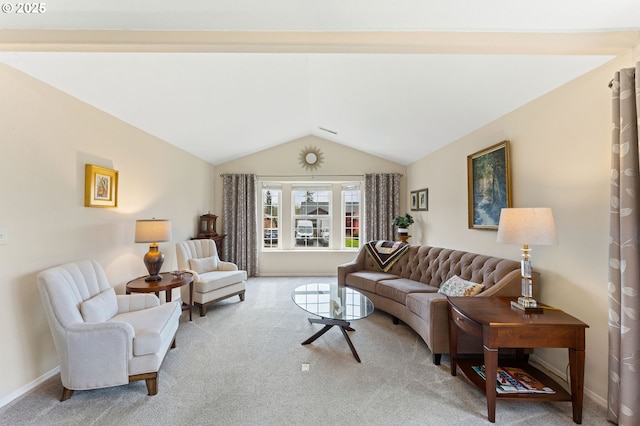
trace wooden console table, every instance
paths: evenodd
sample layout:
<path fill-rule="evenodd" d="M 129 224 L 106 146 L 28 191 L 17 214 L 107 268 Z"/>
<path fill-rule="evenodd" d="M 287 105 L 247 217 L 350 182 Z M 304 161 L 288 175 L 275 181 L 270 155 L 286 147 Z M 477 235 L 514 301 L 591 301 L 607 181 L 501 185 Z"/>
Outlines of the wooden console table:
<path fill-rule="evenodd" d="M 582 420 L 585 351 L 585 329 L 589 326 L 562 311 L 553 309 L 544 309 L 543 313 L 525 313 L 510 306 L 510 301 L 515 298 L 490 297 L 449 297 L 451 373 L 454 377 L 458 366 L 469 381 L 476 385 L 486 393 L 488 417 L 490 422 L 495 422 L 496 399 L 552 401 L 572 401 L 573 422 L 580 424 Z M 497 394 L 496 386 L 499 348 L 515 348 L 518 355 L 515 360 L 500 360 L 501 364 L 523 368 L 534 377 L 554 390 L 554 394 L 522 393 Z M 551 378 L 528 364 L 521 349 L 537 347 L 568 348 L 570 371 L 570 394 Z M 457 351 L 458 329 L 479 337 L 483 340 L 484 358 L 471 359 L 458 357 Z M 485 381 L 471 368 L 481 364 L 485 366 L 486 377 L 495 379 Z"/>

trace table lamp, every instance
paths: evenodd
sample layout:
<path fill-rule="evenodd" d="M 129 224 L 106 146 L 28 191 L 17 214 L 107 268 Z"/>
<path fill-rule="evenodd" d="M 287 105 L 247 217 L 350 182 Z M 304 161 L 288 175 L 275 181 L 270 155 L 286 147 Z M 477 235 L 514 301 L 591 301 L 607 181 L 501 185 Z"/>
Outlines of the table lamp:
<path fill-rule="evenodd" d="M 537 308 L 537 303 L 532 294 L 532 282 L 530 252 L 529 245 L 551 245 L 557 243 L 556 231 L 551 208 L 502 208 L 500 217 L 497 238 L 497 243 L 518 244 L 523 244 L 521 266 L 522 286 L 521 295 L 517 302 L 512 302 L 512 306 L 522 310 L 533 309 Z"/>
<path fill-rule="evenodd" d="M 135 239 L 135 243 L 150 243 L 149 250 L 144 257 L 144 262 L 149 274 L 145 281 L 159 281 L 163 278 L 159 273 L 164 261 L 164 254 L 159 251 L 158 242 L 165 242 L 171 240 L 171 222 L 168 220 L 154 218 L 150 220 L 136 220 Z"/>

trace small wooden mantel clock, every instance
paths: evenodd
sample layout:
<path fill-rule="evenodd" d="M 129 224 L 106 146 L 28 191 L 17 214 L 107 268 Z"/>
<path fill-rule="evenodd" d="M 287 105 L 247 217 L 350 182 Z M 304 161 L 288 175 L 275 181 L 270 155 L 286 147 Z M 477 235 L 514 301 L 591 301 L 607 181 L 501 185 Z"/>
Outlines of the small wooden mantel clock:
<path fill-rule="evenodd" d="M 210 213 L 200 216 L 199 225 L 199 230 L 197 238 L 207 238 L 214 237 L 218 235 L 216 231 L 216 222 L 217 216 Z"/>

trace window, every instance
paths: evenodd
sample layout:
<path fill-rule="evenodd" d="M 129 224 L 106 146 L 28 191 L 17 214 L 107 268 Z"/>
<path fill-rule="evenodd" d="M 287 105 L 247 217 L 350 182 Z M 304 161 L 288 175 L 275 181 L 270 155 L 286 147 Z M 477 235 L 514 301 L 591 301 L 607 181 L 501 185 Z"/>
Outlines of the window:
<path fill-rule="evenodd" d="M 281 192 L 277 186 L 268 186 L 262 188 L 262 212 L 263 246 L 265 248 L 277 248 L 279 245 L 279 219 L 280 203 L 279 203 Z"/>
<path fill-rule="evenodd" d="M 331 200 L 332 192 L 330 186 L 302 186 L 294 185 L 292 189 L 292 197 L 294 210 L 293 215 L 294 220 L 292 222 L 295 247 L 317 247 L 325 244 L 325 240 L 328 247 L 329 240 L 324 238 L 323 233 L 330 237 L 331 221 Z"/>
<path fill-rule="evenodd" d="M 345 248 L 354 248 L 356 249 L 360 247 L 359 241 L 360 229 L 360 207 L 361 203 L 360 194 L 360 184 L 345 184 L 342 188 L 342 214 L 344 226 L 343 233 L 344 237 L 342 246 Z"/>
<path fill-rule="evenodd" d="M 361 182 L 271 182 L 263 181 L 261 185 L 261 228 L 263 237 L 262 250 L 357 250 L 360 246 Z"/>

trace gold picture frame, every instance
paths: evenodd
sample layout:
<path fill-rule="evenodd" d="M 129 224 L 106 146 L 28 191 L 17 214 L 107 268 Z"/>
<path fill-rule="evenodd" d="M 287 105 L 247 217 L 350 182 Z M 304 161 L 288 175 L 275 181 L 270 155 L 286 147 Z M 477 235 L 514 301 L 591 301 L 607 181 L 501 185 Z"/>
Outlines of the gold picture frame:
<path fill-rule="evenodd" d="M 90 164 L 85 164 L 85 207 L 113 208 L 117 206 L 118 171 Z"/>
<path fill-rule="evenodd" d="M 509 141 L 506 140 L 467 156 L 468 174 L 468 228 L 473 229 L 483 229 L 498 230 L 501 208 L 512 208 L 511 185 L 511 171 L 509 147 Z"/>

